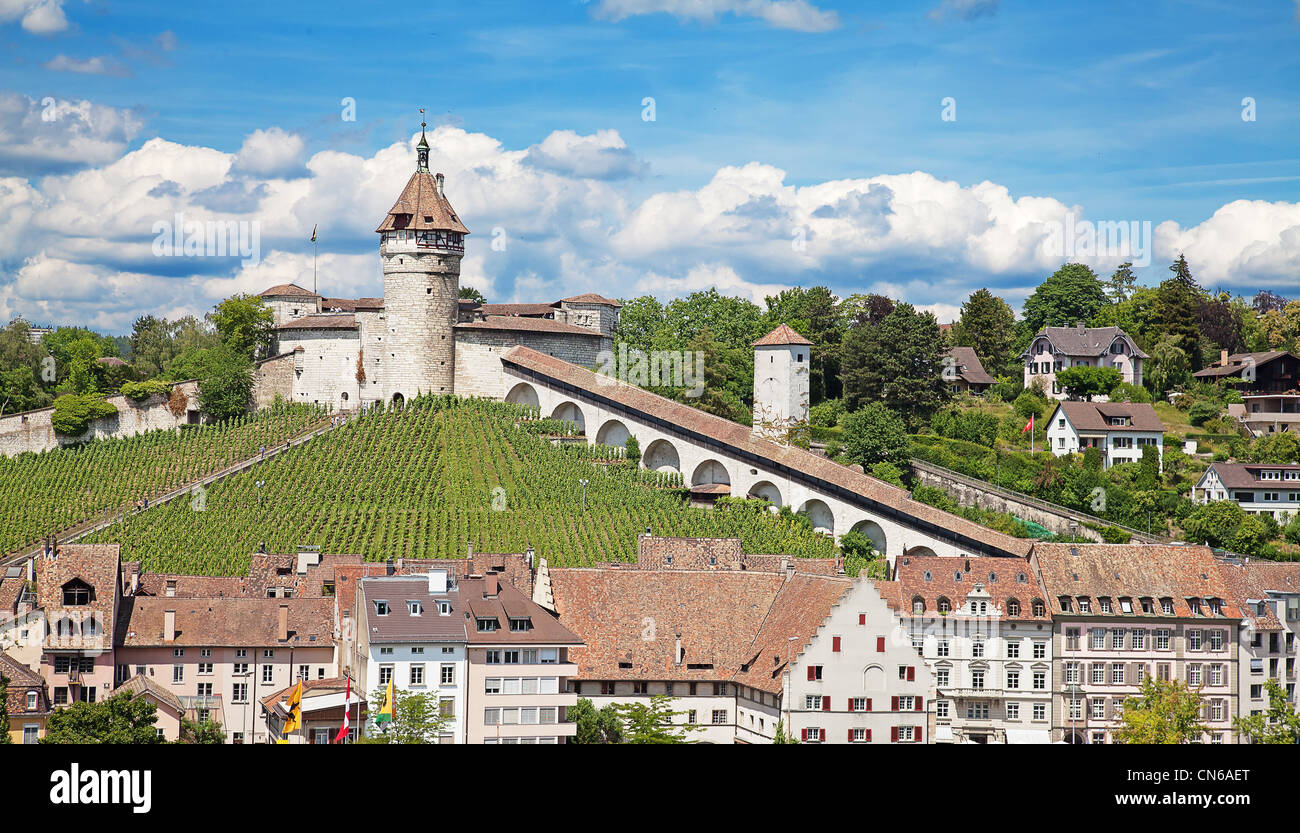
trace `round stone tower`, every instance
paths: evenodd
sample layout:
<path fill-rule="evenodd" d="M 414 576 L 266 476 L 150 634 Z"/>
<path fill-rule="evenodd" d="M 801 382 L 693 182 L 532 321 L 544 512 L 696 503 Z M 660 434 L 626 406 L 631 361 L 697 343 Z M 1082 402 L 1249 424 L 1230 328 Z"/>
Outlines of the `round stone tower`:
<path fill-rule="evenodd" d="M 460 265 L 467 231 L 444 194 L 444 175 L 431 175 L 428 166 L 429 148 L 422 126 L 417 168 L 378 229 L 384 277 L 384 315 L 377 341 L 365 345 L 366 372 L 376 374 L 385 400 L 402 403 L 422 393 L 454 393 L 454 327 L 457 322 Z"/>

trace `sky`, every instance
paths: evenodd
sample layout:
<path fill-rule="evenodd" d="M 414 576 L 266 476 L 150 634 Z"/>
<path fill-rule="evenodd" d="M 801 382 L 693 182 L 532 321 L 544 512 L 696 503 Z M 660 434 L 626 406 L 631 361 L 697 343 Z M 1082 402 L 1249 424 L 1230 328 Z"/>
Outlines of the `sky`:
<path fill-rule="evenodd" d="M 94 0 L 0 0 L 0 324 L 19 314 L 37 324 L 79 324 L 122 335 L 139 315 L 202 315 L 225 296 L 313 280 L 312 228 L 318 229 L 315 276 L 321 294 L 351 297 L 383 294 L 375 229 L 412 172 L 424 107 L 433 168 L 446 174 L 446 193 L 470 231 L 461 279 L 495 302 L 550 301 L 580 293 L 670 298 L 710 287 L 757 301 L 790 286 L 829 285 L 838 295 L 878 291 L 954 319 L 968 294 L 987 285 L 1017 308 L 1040 281 L 1067 260 L 1087 262 L 1104 278 L 1123 260 L 1136 262 L 1140 283 L 1157 284 L 1181 252 L 1203 286 L 1250 296 L 1262 289 L 1300 296 L 1300 0 L 1050 4 L 1025 0 L 922 0 L 912 3 L 811 0 L 490 0 L 393 4 L 297 2 L 196 4 Z M 185 247 L 184 230 L 212 221 L 237 223 L 244 256 Z"/>

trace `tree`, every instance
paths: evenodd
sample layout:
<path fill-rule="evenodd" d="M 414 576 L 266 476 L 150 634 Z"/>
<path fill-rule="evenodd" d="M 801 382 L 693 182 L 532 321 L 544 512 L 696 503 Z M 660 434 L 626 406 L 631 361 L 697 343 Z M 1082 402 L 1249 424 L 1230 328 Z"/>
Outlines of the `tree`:
<path fill-rule="evenodd" d="M 744 410 L 743 403 L 731 384 L 738 374 L 726 347 L 713 339 L 711 330 L 706 325 L 687 346 L 687 351 L 700 357 L 700 361 L 695 364 L 695 375 L 703 377 L 703 389 L 699 396 L 691 397 L 686 395 L 691 391 L 684 387 L 670 390 L 676 399 L 704 411 L 733 420 L 739 420 Z M 752 390 L 752 365 L 749 377 Z"/>
<path fill-rule="evenodd" d="M 642 456 L 638 440 L 635 435 L 629 435 L 625 443 L 625 459 L 634 467 L 639 465 Z"/>
<path fill-rule="evenodd" d="M 1199 741 L 1206 730 L 1200 722 L 1202 700 L 1198 691 L 1190 689 L 1179 680 L 1167 681 L 1149 676 L 1144 681 L 1138 696 L 1126 698 L 1122 712 L 1121 724 L 1116 734 L 1116 742 L 1130 744 L 1185 744 Z"/>
<path fill-rule="evenodd" d="M 767 320 L 764 326 L 770 330 L 783 323 L 791 327 L 813 343 L 810 352 L 810 401 L 817 402 L 840 396 L 839 367 L 839 354 L 843 331 L 838 299 L 826 286 L 808 288 L 796 287 L 766 298 Z"/>
<path fill-rule="evenodd" d="M 778 720 L 773 743 L 776 744 L 798 744 L 799 742 L 793 735 L 786 731 L 784 727 L 783 720 Z"/>
<path fill-rule="evenodd" d="M 56 433 L 65 436 L 72 437 L 84 434 L 93 420 L 117 414 L 117 408 L 94 394 L 80 395 L 68 393 L 55 400 L 51 423 Z"/>
<path fill-rule="evenodd" d="M 250 360 L 268 357 L 274 338 L 274 314 L 257 295 L 238 294 L 219 303 L 208 316 L 208 320 L 213 324 L 222 343 L 227 349 Z"/>
<path fill-rule="evenodd" d="M 900 303 L 876 326 L 857 326 L 845 337 L 842 364 L 846 405 L 851 412 L 870 402 L 885 402 L 913 425 L 924 424 L 937 409 L 948 402 L 952 395 L 942 375 L 945 350 L 942 334 L 932 313 L 917 311 L 911 304 Z"/>
<path fill-rule="evenodd" d="M 379 725 L 381 729 L 360 739 L 358 743 L 385 744 L 437 744 L 452 717 L 442 712 L 439 700 L 436 694 L 425 692 L 413 692 L 394 687 L 394 699 L 393 720 Z M 371 695 L 370 703 L 383 703 L 387 689 L 380 688 Z"/>
<path fill-rule="evenodd" d="M 1001 298 L 986 288 L 982 288 L 971 295 L 963 305 L 960 318 L 951 331 L 953 346 L 968 346 L 973 348 L 986 371 L 995 376 L 1008 372 L 1015 357 L 1015 318 L 1013 309 Z"/>
<path fill-rule="evenodd" d="M 1273 678 L 1267 678 L 1265 684 L 1270 705 L 1266 713 L 1258 713 L 1243 717 L 1234 718 L 1234 729 L 1251 743 L 1266 744 L 1300 744 L 1300 715 L 1289 701 L 1287 691 Z"/>
<path fill-rule="evenodd" d="M 479 290 L 472 287 L 464 286 L 459 288 L 458 294 L 458 298 L 462 299 L 471 300 L 480 305 L 488 303 L 485 297 Z"/>
<path fill-rule="evenodd" d="M 1132 272 L 1132 262 L 1124 262 L 1115 271 L 1108 282 L 1107 293 L 1112 303 L 1117 304 L 1127 301 L 1132 294 L 1136 283 L 1136 278 Z"/>
<path fill-rule="evenodd" d="M 1184 384 L 1191 378 L 1191 368 L 1187 353 L 1179 345 L 1180 335 L 1163 335 L 1150 352 L 1151 363 L 1144 380 L 1155 398 L 1162 398 L 1166 392 Z"/>
<path fill-rule="evenodd" d="M 1030 337 L 1049 326 L 1073 326 L 1079 321 L 1087 322 L 1108 303 L 1103 287 L 1097 276 L 1088 266 L 1078 263 L 1067 263 L 1046 279 L 1026 300 L 1023 307 L 1022 330 Z"/>
<path fill-rule="evenodd" d="M 847 575 L 857 578 L 865 570 L 868 577 L 887 580 L 888 562 L 875 548 L 870 539 L 861 531 L 851 530 L 842 535 L 840 546 L 844 558 L 844 568 Z"/>
<path fill-rule="evenodd" d="M 910 460 L 910 449 L 905 424 L 898 414 L 879 402 L 872 402 L 863 408 L 848 415 L 844 421 L 844 449 L 850 461 L 868 468 L 879 462 L 889 462 L 902 469 L 908 465 Z"/>
<path fill-rule="evenodd" d="M 1167 336 L 1172 335 L 1180 338 L 1179 346 L 1186 350 L 1192 370 L 1199 370 L 1203 364 L 1201 350 L 1197 347 L 1200 336 L 1198 322 L 1205 295 L 1191 275 L 1184 257 L 1180 255 L 1179 259 L 1169 268 L 1175 276 L 1159 284 L 1156 295 L 1155 322 L 1161 332 Z"/>
<path fill-rule="evenodd" d="M 156 744 L 161 742 L 154 727 L 157 720 L 156 706 L 146 698 L 136 698 L 124 692 L 95 703 L 81 702 L 54 711 L 47 720 L 45 736 L 39 741 L 43 744 Z"/>
<path fill-rule="evenodd" d="M 183 718 L 180 723 L 179 737 L 176 743 L 185 744 L 224 744 L 226 735 L 220 723 L 208 721 L 196 721 Z"/>
<path fill-rule="evenodd" d="M 4 745 L 13 743 L 9 733 L 9 718 L 7 706 L 7 689 L 10 682 L 9 678 L 0 670 L 0 745 Z"/>
<path fill-rule="evenodd" d="M 253 378 L 251 361 L 243 354 L 224 345 L 207 353 L 199 383 L 199 401 L 201 409 L 217 420 L 228 420 L 246 413 L 252 396 Z"/>
<path fill-rule="evenodd" d="M 684 723 L 673 723 L 673 717 L 685 715 L 685 711 L 675 711 L 671 709 L 672 698 L 667 695 L 651 695 L 649 703 L 640 702 L 613 704 L 614 711 L 623 725 L 625 742 L 633 744 L 674 744 L 687 743 L 689 732 L 701 730 L 701 726 Z"/>
<path fill-rule="evenodd" d="M 841 320 L 846 327 L 873 327 L 878 325 L 895 309 L 895 302 L 887 296 L 876 294 L 862 294 L 856 293 L 847 297 L 841 304 Z"/>
<path fill-rule="evenodd" d="M 594 706 L 591 700 L 581 697 L 575 706 L 568 709 L 566 715 L 568 722 L 576 724 L 576 732 L 572 742 L 580 744 L 616 744 L 622 742 L 622 725 L 612 703 L 598 710 Z"/>
<path fill-rule="evenodd" d="M 1119 371 L 1114 367 L 1074 366 L 1056 372 L 1056 380 L 1072 399 L 1082 398 L 1089 402 L 1094 395 L 1109 395 L 1112 390 L 1121 383 L 1122 377 Z"/>

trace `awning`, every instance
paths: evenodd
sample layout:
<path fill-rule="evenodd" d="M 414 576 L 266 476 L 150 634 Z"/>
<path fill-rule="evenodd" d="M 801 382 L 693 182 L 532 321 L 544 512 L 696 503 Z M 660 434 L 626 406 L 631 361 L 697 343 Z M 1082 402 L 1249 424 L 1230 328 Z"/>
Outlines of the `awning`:
<path fill-rule="evenodd" d="M 1050 744 L 1050 732 L 1046 730 L 1022 730 L 1006 729 L 1006 744 Z"/>

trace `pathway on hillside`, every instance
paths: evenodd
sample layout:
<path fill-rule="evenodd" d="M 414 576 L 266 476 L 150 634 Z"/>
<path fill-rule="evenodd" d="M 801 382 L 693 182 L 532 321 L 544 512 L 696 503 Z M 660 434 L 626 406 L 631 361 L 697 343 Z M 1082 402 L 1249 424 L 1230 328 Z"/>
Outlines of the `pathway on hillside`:
<path fill-rule="evenodd" d="M 148 497 L 149 507 L 165 504 L 177 498 L 188 495 L 197 487 L 204 487 L 246 470 L 275 457 L 292 447 L 305 443 L 338 427 L 331 422 L 331 416 L 327 416 L 318 422 L 308 426 L 290 437 L 285 443 L 267 449 L 265 456 L 259 453 L 219 470 L 195 479 L 160 495 Z M 120 521 L 137 510 L 131 505 L 107 509 L 91 518 L 58 531 L 55 536 L 57 543 L 71 543 Z M 14 551 L 0 558 L 0 566 L 22 563 L 31 557 L 41 554 L 45 545 L 43 540 Z"/>

